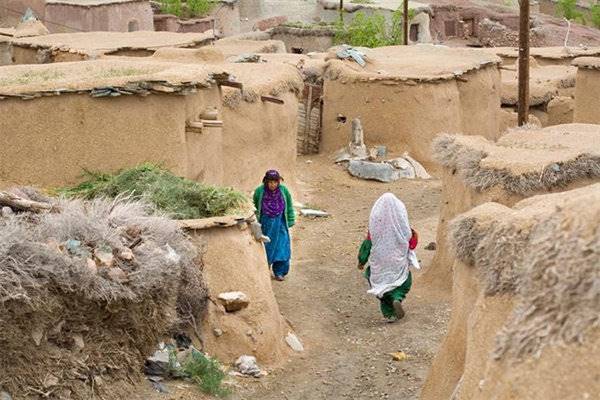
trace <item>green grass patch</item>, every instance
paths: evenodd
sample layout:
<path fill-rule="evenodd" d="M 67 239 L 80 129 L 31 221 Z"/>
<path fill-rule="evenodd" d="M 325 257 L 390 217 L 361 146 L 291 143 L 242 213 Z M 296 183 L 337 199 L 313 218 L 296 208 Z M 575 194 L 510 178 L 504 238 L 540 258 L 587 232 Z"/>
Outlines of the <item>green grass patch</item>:
<path fill-rule="evenodd" d="M 591 6 L 590 11 L 590 16 L 591 22 L 593 26 L 600 29 L 600 3 Z"/>
<path fill-rule="evenodd" d="M 174 15 L 185 18 L 202 17 L 206 16 L 212 11 L 216 4 L 214 1 L 208 0 L 189 0 L 185 1 L 181 0 L 159 0 L 161 12 Z"/>
<path fill-rule="evenodd" d="M 249 204 L 247 198 L 241 193 L 229 188 L 207 185 L 176 176 L 169 171 L 155 164 L 146 163 L 130 169 L 124 169 L 113 175 L 97 172 L 84 171 L 86 180 L 77 186 L 59 189 L 58 193 L 71 197 L 90 199 L 101 197 L 114 198 L 121 195 L 128 195 L 138 199 L 144 199 L 175 219 L 192 219 L 212 217 L 233 214 Z"/>
<path fill-rule="evenodd" d="M 224 388 L 222 384 L 226 376 L 218 361 L 210 358 L 196 350 L 192 350 L 190 358 L 182 365 L 182 369 L 186 376 L 187 376 L 198 385 L 199 389 L 205 393 L 215 396 L 224 397 L 230 394 L 231 392 L 228 388 Z"/>
<path fill-rule="evenodd" d="M 345 44 L 353 46 L 372 48 L 386 46 L 399 45 L 403 43 L 403 33 L 402 22 L 404 17 L 402 8 L 393 12 L 391 23 L 388 24 L 384 16 L 380 14 L 367 15 L 362 12 L 357 12 L 353 20 L 347 25 L 341 20 L 336 24 L 335 44 Z M 408 17 L 409 21 L 413 19 L 415 15 L 414 9 L 410 9 Z"/>

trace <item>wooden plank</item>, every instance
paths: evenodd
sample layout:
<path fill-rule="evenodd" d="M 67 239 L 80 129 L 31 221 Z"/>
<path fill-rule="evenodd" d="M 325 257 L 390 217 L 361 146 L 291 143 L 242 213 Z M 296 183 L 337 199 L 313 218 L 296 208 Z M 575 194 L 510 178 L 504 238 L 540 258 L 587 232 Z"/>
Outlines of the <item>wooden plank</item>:
<path fill-rule="evenodd" d="M 216 217 L 200 219 L 195 219 L 181 220 L 177 221 L 180 228 L 187 230 L 202 230 L 214 228 L 223 228 L 232 227 L 244 223 L 254 221 L 254 212 L 245 216 L 236 215 L 230 216 Z"/>
<path fill-rule="evenodd" d="M 284 101 L 280 99 L 274 97 L 268 96 L 264 96 L 264 95 L 260 97 L 262 101 L 271 102 L 277 104 L 283 105 L 284 103 Z"/>

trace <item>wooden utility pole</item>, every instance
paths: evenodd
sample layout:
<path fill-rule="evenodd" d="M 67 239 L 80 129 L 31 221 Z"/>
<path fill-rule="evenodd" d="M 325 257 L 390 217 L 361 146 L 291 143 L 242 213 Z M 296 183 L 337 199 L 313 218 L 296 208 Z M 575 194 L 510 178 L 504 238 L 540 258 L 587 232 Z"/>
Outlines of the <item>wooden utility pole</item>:
<path fill-rule="evenodd" d="M 519 42 L 518 88 L 518 126 L 522 126 L 528 123 L 529 103 L 529 32 L 530 10 L 529 0 L 520 0 L 520 19 Z"/>
<path fill-rule="evenodd" d="M 340 21 L 343 22 L 344 20 L 344 15 L 343 17 L 344 9 L 344 0 L 340 0 L 339 12 L 340 14 Z"/>
<path fill-rule="evenodd" d="M 403 5 L 403 43 L 404 45 L 408 45 L 408 38 L 409 34 L 408 23 L 408 0 L 404 0 Z"/>

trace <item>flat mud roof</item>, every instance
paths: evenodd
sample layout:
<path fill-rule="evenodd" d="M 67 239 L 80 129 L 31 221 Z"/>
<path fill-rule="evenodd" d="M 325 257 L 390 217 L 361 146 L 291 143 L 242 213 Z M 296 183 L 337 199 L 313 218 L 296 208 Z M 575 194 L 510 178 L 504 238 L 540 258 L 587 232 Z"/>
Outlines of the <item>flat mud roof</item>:
<path fill-rule="evenodd" d="M 363 68 L 354 61 L 340 60 L 332 53 L 327 57 L 330 61 L 328 67 L 329 76 L 336 76 L 359 80 L 375 81 L 382 80 L 403 81 L 407 80 L 420 81 L 433 81 L 454 79 L 470 71 L 475 70 L 491 65 L 498 65 L 501 61 L 499 57 L 476 49 L 456 48 L 450 48 L 445 46 L 429 45 L 416 45 L 414 46 L 400 46 L 384 47 L 373 49 L 361 49 L 366 54 L 367 65 Z"/>
<path fill-rule="evenodd" d="M 565 124 L 541 128 L 521 128 L 515 129 L 504 135 L 496 143 L 479 136 L 451 135 L 442 135 L 435 140 L 434 147 L 435 157 L 444 167 L 456 170 L 469 186 L 479 190 L 485 190 L 498 185 L 510 192 L 524 194 L 541 190 L 547 191 L 557 187 L 564 187 L 579 179 L 600 179 L 600 125 L 584 124 Z"/>
<path fill-rule="evenodd" d="M 67 51 L 71 50 L 83 53 L 92 53 L 96 52 L 107 53 L 124 49 L 139 50 L 145 49 L 154 50 L 164 47 L 191 47 L 209 43 L 214 37 L 212 31 L 201 33 L 181 33 L 167 32 L 137 31 L 135 32 L 98 32 L 64 33 L 14 39 L 13 44 L 24 47 L 57 49 Z"/>
<path fill-rule="evenodd" d="M 29 98 L 73 93 L 92 92 L 92 95 L 102 96 L 104 94 L 112 96 L 138 94 L 143 95 L 156 92 L 184 94 L 188 91 L 211 85 L 211 74 L 216 68 L 209 69 L 201 65 L 194 65 L 153 61 L 103 59 L 99 60 L 33 65 L 23 65 L 7 66 L 0 68 L 0 98 L 11 97 Z"/>
<path fill-rule="evenodd" d="M 595 69 L 600 70 L 600 57 L 579 57 L 581 58 L 576 58 L 572 63 L 572 65 L 581 68 L 591 69 Z"/>
<path fill-rule="evenodd" d="M 530 48 L 530 56 L 557 60 L 583 56 L 596 56 L 600 55 L 600 47 L 593 47 L 587 48 L 554 46 L 556 47 L 534 47 Z M 518 48 L 514 47 L 499 47 L 495 48 L 486 48 L 481 50 L 485 52 L 495 54 L 502 57 L 517 58 L 518 56 Z"/>

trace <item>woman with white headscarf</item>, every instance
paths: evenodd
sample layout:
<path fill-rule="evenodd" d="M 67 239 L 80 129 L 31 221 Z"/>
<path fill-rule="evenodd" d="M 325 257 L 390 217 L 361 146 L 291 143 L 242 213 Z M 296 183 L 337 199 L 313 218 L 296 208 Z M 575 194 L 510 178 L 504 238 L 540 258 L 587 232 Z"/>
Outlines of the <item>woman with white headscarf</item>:
<path fill-rule="evenodd" d="M 402 302 L 411 288 L 412 278 L 409 266 L 420 268 L 414 249 L 417 244 L 417 234 L 410 226 L 405 205 L 393 193 L 386 193 L 376 201 L 371 211 L 369 221 L 369 232 L 359 251 L 359 268 L 361 269 L 368 263 L 365 276 L 369 281 L 371 287 L 368 293 L 375 295 L 380 301 L 381 311 L 384 317 L 391 321 L 401 319 L 405 314 L 402 306 Z"/>

